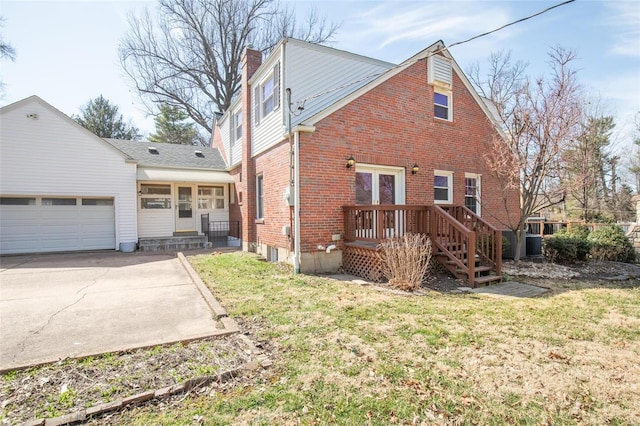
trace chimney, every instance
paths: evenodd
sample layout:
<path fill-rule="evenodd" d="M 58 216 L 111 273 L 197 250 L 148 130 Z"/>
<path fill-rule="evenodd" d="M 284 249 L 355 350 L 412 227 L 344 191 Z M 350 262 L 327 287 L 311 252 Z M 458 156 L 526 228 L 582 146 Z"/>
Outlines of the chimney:
<path fill-rule="evenodd" d="M 255 252 L 257 247 L 257 230 L 255 221 L 256 215 L 256 176 L 255 163 L 251 154 L 251 145 L 252 127 L 254 124 L 252 120 L 252 99 L 253 91 L 249 84 L 249 80 L 254 74 L 260 66 L 262 62 L 262 53 L 249 46 L 245 50 L 242 59 L 242 79 L 241 83 L 242 109 L 242 156 L 241 177 L 242 181 L 238 185 L 238 191 L 242 193 L 242 201 L 241 209 L 243 236 L 243 250 L 253 252 Z"/>

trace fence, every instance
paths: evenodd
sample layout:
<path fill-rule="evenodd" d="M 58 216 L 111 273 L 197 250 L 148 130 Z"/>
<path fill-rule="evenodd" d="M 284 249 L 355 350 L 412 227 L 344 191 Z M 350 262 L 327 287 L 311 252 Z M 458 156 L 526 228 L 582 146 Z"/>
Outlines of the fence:
<path fill-rule="evenodd" d="M 207 237 L 207 241 L 211 243 L 213 247 L 240 247 L 242 238 L 241 229 L 241 221 L 210 221 L 208 213 L 201 215 L 202 232 Z"/>

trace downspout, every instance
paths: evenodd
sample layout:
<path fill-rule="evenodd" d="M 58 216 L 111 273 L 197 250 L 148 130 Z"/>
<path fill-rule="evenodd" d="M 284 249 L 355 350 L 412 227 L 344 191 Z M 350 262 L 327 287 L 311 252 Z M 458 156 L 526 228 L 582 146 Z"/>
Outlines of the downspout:
<path fill-rule="evenodd" d="M 296 274 L 300 274 L 300 259 L 301 255 L 300 244 L 300 194 L 299 153 L 299 131 L 295 131 L 294 136 L 294 211 L 294 270 Z"/>

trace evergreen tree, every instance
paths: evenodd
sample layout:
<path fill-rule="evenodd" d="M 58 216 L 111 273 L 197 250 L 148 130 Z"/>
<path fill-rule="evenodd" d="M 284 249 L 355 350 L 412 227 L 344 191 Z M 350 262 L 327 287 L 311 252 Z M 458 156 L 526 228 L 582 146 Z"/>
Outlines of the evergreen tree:
<path fill-rule="evenodd" d="M 156 129 L 156 133 L 149 136 L 148 141 L 156 143 L 167 143 L 187 145 L 198 145 L 200 142 L 198 134 L 194 124 L 186 121 L 188 116 L 178 108 L 167 104 L 160 105 L 160 112 L 154 119 Z"/>
<path fill-rule="evenodd" d="M 125 123 L 122 114 L 118 113 L 119 108 L 111 103 L 101 95 L 97 98 L 91 99 L 84 108 L 81 108 L 81 116 L 74 115 L 72 118 L 81 125 L 98 136 L 104 138 L 132 140 L 136 140 L 140 138 L 139 129 L 133 126 L 129 123 Z"/>

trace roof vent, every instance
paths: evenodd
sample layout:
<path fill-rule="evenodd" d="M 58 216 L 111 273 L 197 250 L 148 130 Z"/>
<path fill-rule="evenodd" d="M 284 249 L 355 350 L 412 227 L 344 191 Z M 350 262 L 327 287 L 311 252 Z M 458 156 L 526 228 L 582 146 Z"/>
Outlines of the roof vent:
<path fill-rule="evenodd" d="M 158 155 L 159 153 L 158 149 L 155 147 L 150 146 L 149 148 L 148 146 L 148 149 L 149 153 L 153 154 Z"/>
<path fill-rule="evenodd" d="M 204 154 L 201 152 L 203 151 L 197 150 L 196 149 L 195 154 L 198 157 L 204 158 Z"/>

